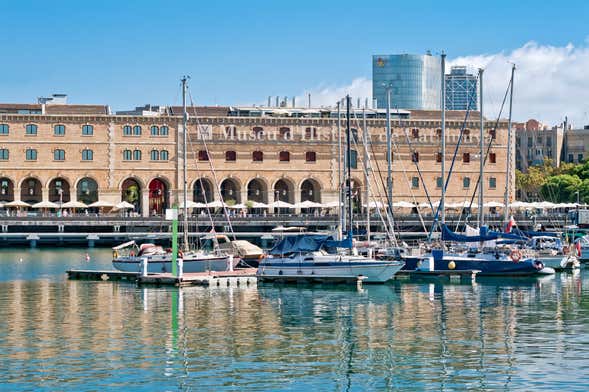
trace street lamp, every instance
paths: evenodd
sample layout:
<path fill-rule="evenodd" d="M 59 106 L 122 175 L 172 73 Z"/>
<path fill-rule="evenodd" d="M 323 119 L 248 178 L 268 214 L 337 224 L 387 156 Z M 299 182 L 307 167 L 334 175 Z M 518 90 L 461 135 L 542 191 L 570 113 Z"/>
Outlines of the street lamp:
<path fill-rule="evenodd" d="M 63 213 L 62 211 L 63 197 L 63 190 L 62 188 L 58 188 L 59 199 L 60 205 L 60 217 Z"/>

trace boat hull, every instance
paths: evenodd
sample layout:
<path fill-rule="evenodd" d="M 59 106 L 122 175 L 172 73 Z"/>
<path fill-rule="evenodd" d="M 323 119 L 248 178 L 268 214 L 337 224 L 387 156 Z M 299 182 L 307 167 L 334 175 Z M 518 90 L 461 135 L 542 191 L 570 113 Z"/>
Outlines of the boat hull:
<path fill-rule="evenodd" d="M 380 261 L 372 261 L 348 262 L 344 261 L 324 262 L 302 262 L 304 263 L 286 261 L 282 262 L 277 260 L 270 261 L 266 260 L 259 264 L 257 275 L 259 280 L 264 281 L 282 281 L 286 282 L 291 281 L 322 282 L 356 282 L 360 280 L 367 283 L 382 283 L 391 279 L 402 267 L 404 263 L 393 261 L 388 262 Z"/>
<path fill-rule="evenodd" d="M 458 256 L 444 255 L 443 259 L 434 260 L 434 270 L 446 270 L 450 269 L 461 270 L 476 270 L 480 271 L 476 276 L 527 276 L 536 275 L 541 269 L 535 261 L 531 259 L 520 260 L 519 262 L 514 262 L 510 260 L 506 260 L 498 259 L 499 260 L 473 258 Z M 417 256 L 402 257 L 405 262 L 404 270 L 412 271 L 417 269 L 424 258 Z M 454 268 L 449 267 L 450 262 L 454 262 Z"/>
<path fill-rule="evenodd" d="M 183 259 L 183 273 L 196 273 L 210 271 L 224 271 L 228 270 L 228 256 L 220 256 L 218 257 L 208 257 L 204 258 L 200 257 L 189 258 L 187 257 Z M 121 257 L 113 259 L 112 263 L 115 269 L 126 272 L 141 272 L 141 257 Z M 162 257 L 150 256 L 148 259 L 148 273 L 167 273 L 172 272 L 172 263 L 170 257 L 160 256 Z M 236 258 L 233 262 L 235 267 L 239 260 Z"/>

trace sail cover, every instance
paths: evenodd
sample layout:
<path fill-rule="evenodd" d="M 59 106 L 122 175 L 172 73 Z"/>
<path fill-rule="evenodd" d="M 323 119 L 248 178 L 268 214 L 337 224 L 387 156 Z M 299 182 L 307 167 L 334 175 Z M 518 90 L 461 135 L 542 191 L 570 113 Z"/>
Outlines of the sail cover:
<path fill-rule="evenodd" d="M 442 241 L 467 242 L 471 242 L 492 241 L 501 238 L 516 240 L 521 241 L 526 241 L 527 238 L 514 233 L 515 234 L 507 233 L 500 233 L 491 231 L 487 231 L 487 227 L 483 227 L 482 233 L 481 235 L 469 236 L 455 233 L 446 225 L 442 225 Z"/>
<path fill-rule="evenodd" d="M 328 240 L 332 240 L 332 237 L 327 235 L 298 235 L 296 236 L 288 236 L 283 239 L 271 249 L 269 253 L 273 255 L 279 255 L 291 253 L 306 252 L 311 252 L 319 250 Z"/>

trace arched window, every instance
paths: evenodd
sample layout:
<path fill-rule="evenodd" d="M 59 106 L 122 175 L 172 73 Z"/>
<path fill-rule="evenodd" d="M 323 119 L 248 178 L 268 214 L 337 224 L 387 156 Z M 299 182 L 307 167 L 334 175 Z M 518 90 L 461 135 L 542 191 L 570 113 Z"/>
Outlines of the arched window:
<path fill-rule="evenodd" d="M 261 151 L 254 151 L 252 154 L 252 160 L 255 162 L 262 162 L 263 160 L 263 152 Z"/>
<path fill-rule="evenodd" d="M 161 150 L 160 153 L 160 160 L 168 161 L 167 160 L 169 159 L 169 155 L 167 150 Z"/>
<path fill-rule="evenodd" d="M 491 139 L 495 139 L 496 137 L 496 131 L 495 129 L 491 129 L 488 131 L 491 138 Z"/>
<path fill-rule="evenodd" d="M 412 135 L 413 139 L 419 139 L 419 129 L 415 128 L 413 129 L 412 130 Z"/>
<path fill-rule="evenodd" d="M 207 151 L 205 150 L 199 150 L 198 153 L 198 160 L 201 161 L 207 161 L 209 160 L 209 156 Z"/>
<path fill-rule="evenodd" d="M 54 152 L 54 160 L 57 161 L 61 161 L 65 160 L 65 151 L 62 149 L 55 149 Z"/>
<path fill-rule="evenodd" d="M 282 162 L 289 162 L 290 160 L 290 153 L 287 151 L 281 151 L 279 154 L 279 161 Z"/>
<path fill-rule="evenodd" d="M 85 161 L 92 161 L 93 159 L 93 150 L 89 149 L 86 149 L 82 150 L 82 160 Z"/>
<path fill-rule="evenodd" d="M 152 125 L 151 128 L 151 135 L 154 136 L 158 136 L 159 134 L 159 127 L 155 125 Z"/>
<path fill-rule="evenodd" d="M 352 138 L 352 142 L 354 143 L 358 143 L 358 130 L 354 128 L 351 129 Z"/>
<path fill-rule="evenodd" d="M 127 149 L 123 151 L 123 160 L 132 160 L 132 151 Z"/>
<path fill-rule="evenodd" d="M 65 125 L 54 125 L 54 135 L 57 136 L 61 136 L 65 135 Z"/>
<path fill-rule="evenodd" d="M 36 135 L 37 133 L 37 129 L 38 129 L 37 125 L 33 124 L 27 124 L 25 128 L 25 134 L 28 135 Z"/>
<path fill-rule="evenodd" d="M 316 139 L 317 137 L 317 129 L 314 127 L 307 127 L 305 130 L 305 139 Z"/>
<path fill-rule="evenodd" d="M 0 160 L 8 160 L 9 158 L 9 150 L 4 148 L 2 149 L 0 149 Z"/>
<path fill-rule="evenodd" d="M 160 136 L 166 136 L 170 133 L 169 132 L 168 126 L 161 126 L 160 129 Z"/>
<path fill-rule="evenodd" d="M 152 161 L 156 161 L 159 160 L 159 151 L 157 150 L 152 150 L 150 156 L 151 154 L 150 158 Z"/>
<path fill-rule="evenodd" d="M 291 132 L 290 128 L 286 127 L 281 127 L 279 131 L 280 137 L 280 139 L 285 140 L 289 140 L 293 137 L 291 137 Z"/>
<path fill-rule="evenodd" d="M 7 124 L 0 124 L 0 135 L 8 135 L 9 133 L 9 125 Z"/>
<path fill-rule="evenodd" d="M 253 134 L 254 132 L 255 139 L 260 139 L 263 137 L 264 133 L 264 131 L 262 127 L 254 127 L 253 130 Z"/>
<path fill-rule="evenodd" d="M 84 125 L 82 128 L 82 135 L 88 136 L 93 135 L 93 125 Z"/>
<path fill-rule="evenodd" d="M 231 162 L 232 162 L 236 161 L 237 157 L 236 151 L 226 151 L 225 156 L 226 161 Z"/>
<path fill-rule="evenodd" d="M 132 135 L 132 130 L 131 126 L 127 125 L 126 125 L 124 126 L 123 127 L 123 134 L 124 136 L 128 136 Z"/>
<path fill-rule="evenodd" d="M 305 156 L 306 160 L 306 162 L 316 162 L 316 152 L 312 151 L 307 151 Z"/>
<path fill-rule="evenodd" d="M 29 149 L 26 150 L 26 160 L 31 161 L 33 161 L 37 160 L 37 151 L 38 150 L 29 148 Z"/>
<path fill-rule="evenodd" d="M 133 153 L 133 160 L 141 160 L 141 150 L 134 150 Z"/>
<path fill-rule="evenodd" d="M 133 134 L 134 136 L 138 136 L 141 135 L 142 129 L 143 128 L 139 125 L 135 125 L 133 128 Z"/>
<path fill-rule="evenodd" d="M 470 130 L 468 129 L 464 129 L 462 132 L 463 137 L 466 142 L 470 142 L 471 139 L 470 134 Z"/>

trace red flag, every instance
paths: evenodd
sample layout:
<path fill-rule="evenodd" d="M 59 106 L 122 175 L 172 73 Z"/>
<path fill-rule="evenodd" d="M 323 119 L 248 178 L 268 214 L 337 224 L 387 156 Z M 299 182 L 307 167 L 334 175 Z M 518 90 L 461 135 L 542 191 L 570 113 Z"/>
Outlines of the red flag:
<path fill-rule="evenodd" d="M 581 250 L 581 245 L 580 241 L 578 241 L 575 243 L 575 247 L 577 251 L 577 256 L 580 257 L 581 257 L 582 253 Z"/>
<path fill-rule="evenodd" d="M 515 227 L 516 225 L 515 219 L 511 216 L 507 224 L 505 231 L 506 233 L 510 233 L 514 225 Z"/>

